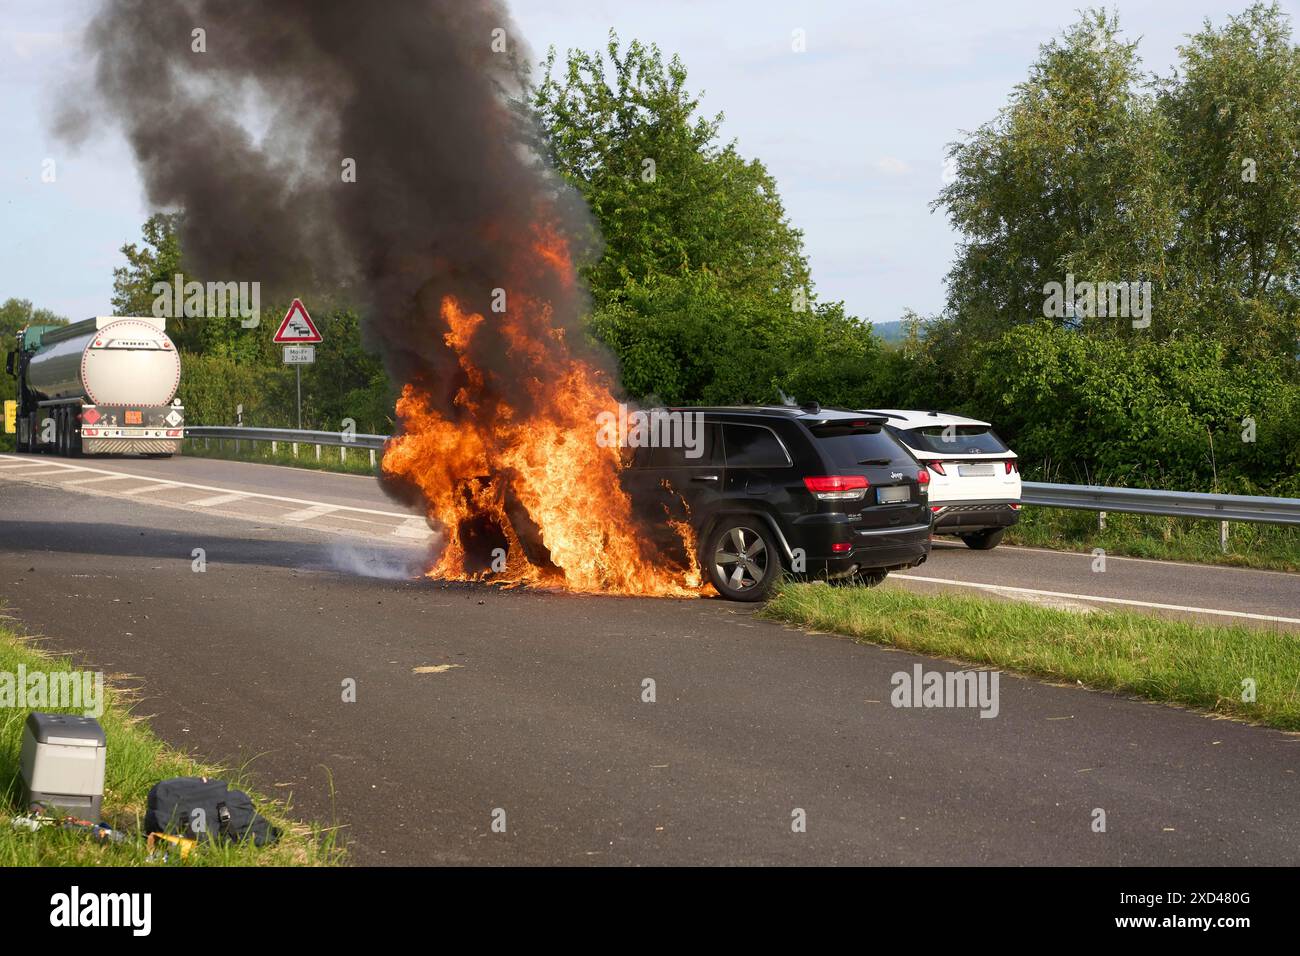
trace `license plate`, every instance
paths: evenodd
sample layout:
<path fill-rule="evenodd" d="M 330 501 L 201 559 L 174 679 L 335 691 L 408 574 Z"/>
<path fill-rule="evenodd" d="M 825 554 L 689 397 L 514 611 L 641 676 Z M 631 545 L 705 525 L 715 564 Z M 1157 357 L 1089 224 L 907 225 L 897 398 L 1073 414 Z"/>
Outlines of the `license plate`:
<path fill-rule="evenodd" d="M 989 477 L 994 475 L 995 472 L 993 463 L 979 463 L 979 464 L 958 465 L 958 475 L 964 477 Z"/>
<path fill-rule="evenodd" d="M 124 424 L 128 425 L 143 425 L 142 412 L 138 410 L 126 410 L 125 415 Z"/>
<path fill-rule="evenodd" d="M 877 488 L 877 499 L 878 503 L 895 503 L 909 501 L 911 498 L 911 491 L 910 486 L 894 486 Z"/>

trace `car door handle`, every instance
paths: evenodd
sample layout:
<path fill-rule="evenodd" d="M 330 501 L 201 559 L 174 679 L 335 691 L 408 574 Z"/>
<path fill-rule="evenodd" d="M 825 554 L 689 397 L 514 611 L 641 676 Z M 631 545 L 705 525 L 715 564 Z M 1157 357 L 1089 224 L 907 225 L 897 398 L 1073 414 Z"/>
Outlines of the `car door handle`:
<path fill-rule="evenodd" d="M 720 476 L 716 474 L 712 474 L 708 475 L 700 475 L 691 477 L 691 481 L 699 482 L 703 482 L 707 481 L 712 482 L 716 482 L 720 480 Z"/>

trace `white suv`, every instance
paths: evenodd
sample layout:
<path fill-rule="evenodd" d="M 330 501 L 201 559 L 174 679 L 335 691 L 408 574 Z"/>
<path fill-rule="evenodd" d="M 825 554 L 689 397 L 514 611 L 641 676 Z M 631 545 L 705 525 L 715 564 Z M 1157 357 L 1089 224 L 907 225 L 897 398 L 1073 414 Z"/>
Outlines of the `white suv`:
<path fill-rule="evenodd" d="M 887 427 L 931 473 L 929 497 L 934 519 L 933 531 L 937 534 L 958 535 L 972 549 L 986 550 L 996 547 L 1007 528 L 1019 520 L 1021 484 L 1016 454 L 991 430 L 990 423 L 932 411 L 862 410 L 888 419 Z"/>

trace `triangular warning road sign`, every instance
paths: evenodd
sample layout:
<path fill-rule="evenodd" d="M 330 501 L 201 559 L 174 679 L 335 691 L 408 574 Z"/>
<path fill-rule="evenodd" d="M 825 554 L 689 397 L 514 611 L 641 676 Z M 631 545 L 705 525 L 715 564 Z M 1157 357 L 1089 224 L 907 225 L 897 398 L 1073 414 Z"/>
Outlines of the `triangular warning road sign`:
<path fill-rule="evenodd" d="M 319 343 L 323 341 L 321 336 L 301 301 L 295 298 L 274 337 L 274 343 L 288 343 L 292 344 Z"/>

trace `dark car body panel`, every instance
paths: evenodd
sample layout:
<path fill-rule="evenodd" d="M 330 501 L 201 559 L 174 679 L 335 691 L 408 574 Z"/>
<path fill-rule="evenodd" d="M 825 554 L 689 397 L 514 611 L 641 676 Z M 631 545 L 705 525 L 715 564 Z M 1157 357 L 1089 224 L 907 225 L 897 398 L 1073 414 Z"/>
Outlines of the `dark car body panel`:
<path fill-rule="evenodd" d="M 719 518 L 731 515 L 760 515 L 776 538 L 787 570 L 805 569 L 809 575 L 837 577 L 862 572 L 916 566 L 929 556 L 931 513 L 917 461 L 897 439 L 880 428 L 880 419 L 848 410 L 756 407 L 674 408 L 665 411 L 701 415 L 709 436 L 697 461 L 659 449 L 635 449 L 631 466 L 624 471 L 625 488 L 652 528 L 654 519 L 690 520 L 702 544 Z M 821 501 L 804 483 L 805 476 L 864 476 L 870 485 L 860 499 Z M 906 500 L 880 503 L 879 489 L 887 489 Z M 855 449 L 872 459 L 865 465 L 851 459 Z M 671 547 L 670 535 L 656 540 L 664 547 Z M 855 432 L 864 440 L 853 442 Z"/>

